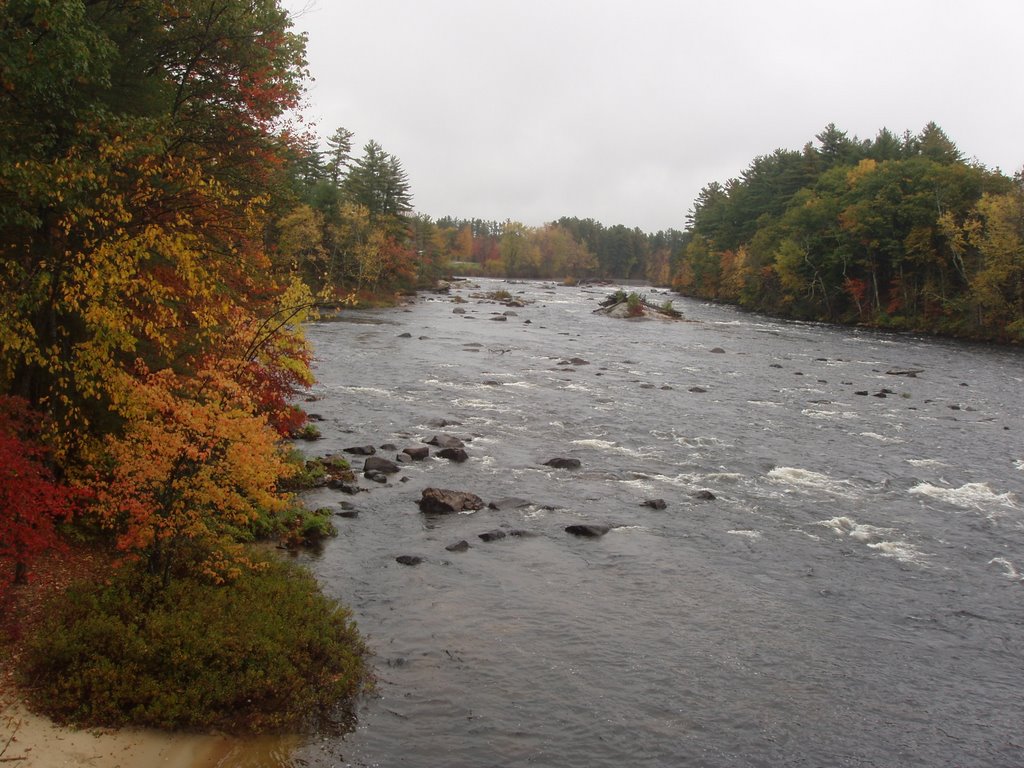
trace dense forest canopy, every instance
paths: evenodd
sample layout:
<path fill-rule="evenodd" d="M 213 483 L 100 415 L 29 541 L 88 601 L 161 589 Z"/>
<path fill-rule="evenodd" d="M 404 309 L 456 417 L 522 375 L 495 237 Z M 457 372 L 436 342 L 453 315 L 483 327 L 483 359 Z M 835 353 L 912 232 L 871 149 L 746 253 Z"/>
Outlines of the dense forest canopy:
<path fill-rule="evenodd" d="M 153 570 L 169 574 L 185 546 L 208 550 L 205 567 L 217 579 L 233 571 L 233 540 L 257 514 L 275 514 L 288 503 L 277 482 L 288 473 L 281 437 L 294 431 L 305 417 L 290 401 L 311 379 L 301 324 L 317 301 L 354 301 L 360 292 L 413 284 L 419 277 L 409 229 L 411 190 L 400 161 L 372 140 L 354 157 L 350 131 L 336 130 L 321 153 L 318 139 L 289 117 L 302 100 L 306 77 L 305 40 L 277 0 L 14 0 L 0 5 L 0 453 L 19 458 L 0 467 L 0 556 L 15 561 L 20 581 L 33 554 L 54 543 L 54 525 L 74 515 L 110 531 L 120 547 L 147 560 Z"/>
<path fill-rule="evenodd" d="M 938 126 L 930 122 L 921 133 L 898 136 L 883 128 L 873 140 L 859 140 L 830 125 L 800 151 L 781 150 L 754 159 L 738 179 L 706 185 L 694 204 L 688 219 L 689 242 L 672 284 L 682 292 L 790 317 L 858 323 L 1016 341 L 1024 339 L 1024 181 L 964 160 L 962 153 Z"/>

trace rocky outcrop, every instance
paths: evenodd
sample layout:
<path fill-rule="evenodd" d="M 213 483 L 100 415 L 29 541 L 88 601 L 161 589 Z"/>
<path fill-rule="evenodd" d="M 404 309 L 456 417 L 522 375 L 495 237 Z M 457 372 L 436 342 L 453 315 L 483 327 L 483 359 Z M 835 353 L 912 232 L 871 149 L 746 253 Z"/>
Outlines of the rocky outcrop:
<path fill-rule="evenodd" d="M 474 511 L 483 508 L 484 504 L 483 500 L 475 494 L 468 492 L 428 487 L 422 491 L 422 496 L 418 503 L 421 512 L 432 514 L 450 514 L 467 511 Z"/>

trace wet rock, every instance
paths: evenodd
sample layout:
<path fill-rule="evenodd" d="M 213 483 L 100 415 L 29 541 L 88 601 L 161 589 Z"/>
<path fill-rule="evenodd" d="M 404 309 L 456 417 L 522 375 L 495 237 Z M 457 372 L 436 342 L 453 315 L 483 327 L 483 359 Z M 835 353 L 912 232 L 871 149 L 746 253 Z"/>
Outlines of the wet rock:
<path fill-rule="evenodd" d="M 711 353 L 720 354 L 724 354 L 725 352 L 724 348 L 719 347 L 715 347 L 708 351 Z"/>
<path fill-rule="evenodd" d="M 525 538 L 533 538 L 539 535 L 535 532 L 527 530 L 521 529 L 513 529 L 508 531 L 508 535 L 512 537 Z"/>
<path fill-rule="evenodd" d="M 317 422 L 322 422 L 326 419 L 320 414 L 314 413 L 307 413 L 306 417 L 308 421 Z"/>
<path fill-rule="evenodd" d="M 453 309 L 453 314 L 466 314 L 466 309 L 461 307 L 457 307 Z"/>
<path fill-rule="evenodd" d="M 393 474 L 399 472 L 399 467 L 395 462 L 380 457 L 372 456 L 365 460 L 363 469 L 364 473 L 375 472 L 389 474 Z"/>
<path fill-rule="evenodd" d="M 868 396 L 869 392 L 865 390 L 861 390 L 859 391 L 855 391 L 854 394 L 858 396 Z"/>
<path fill-rule="evenodd" d="M 358 517 L 359 511 L 355 509 L 341 509 L 335 513 L 335 516 L 348 519 L 354 519 Z"/>
<path fill-rule="evenodd" d="M 501 382 L 491 379 L 493 380 L 486 380 L 481 383 L 485 386 L 501 386 Z"/>
<path fill-rule="evenodd" d="M 892 368 L 886 371 L 886 374 L 897 376 L 905 376 L 911 378 L 916 378 L 918 374 L 923 373 L 925 369 L 915 368 Z"/>
<path fill-rule="evenodd" d="M 438 434 L 423 442 L 441 448 L 461 448 L 465 447 L 464 442 L 460 439 L 451 435 L 445 434 Z"/>
<path fill-rule="evenodd" d="M 463 552 L 467 551 L 470 547 L 469 543 L 465 540 L 461 540 L 459 541 L 448 545 L 444 548 L 450 552 Z"/>
<path fill-rule="evenodd" d="M 576 536 L 591 538 L 596 538 L 605 535 L 610 529 L 608 525 L 594 524 L 574 524 L 564 527 L 566 532 Z"/>
<path fill-rule="evenodd" d="M 400 334 L 399 333 L 398 338 L 412 338 L 412 334 L 408 332 L 404 333 Z"/>
<path fill-rule="evenodd" d="M 782 369 L 784 367 L 780 364 L 776 363 L 772 363 L 769 367 L 778 369 Z"/>
<path fill-rule="evenodd" d="M 397 450 L 397 445 L 390 443 L 386 443 L 379 446 L 380 450 L 387 451 L 393 451 Z"/>
<path fill-rule="evenodd" d="M 425 446 L 417 446 L 415 447 L 407 447 L 402 450 L 402 454 L 406 456 L 411 460 L 418 461 L 426 459 L 429 455 L 429 449 Z"/>
<path fill-rule="evenodd" d="M 557 457 L 544 462 L 544 465 L 559 469 L 579 469 L 581 465 L 580 459 L 572 458 Z"/>
<path fill-rule="evenodd" d="M 503 315 L 496 315 L 489 318 L 489 319 L 493 321 L 507 321 L 507 317 Z"/>
<path fill-rule="evenodd" d="M 400 555 L 395 558 L 395 561 L 400 564 L 408 566 L 416 566 L 420 564 L 424 561 L 424 557 L 413 555 Z"/>
<path fill-rule="evenodd" d="M 335 479 L 328 482 L 328 487 L 333 490 L 336 490 L 349 495 L 355 495 L 365 490 L 353 483 L 339 479 Z"/>
<path fill-rule="evenodd" d="M 706 393 L 707 389 L 699 386 L 695 386 L 690 388 L 689 387 L 689 391 L 693 393 Z"/>
<path fill-rule="evenodd" d="M 654 389 L 656 385 L 649 383 L 643 383 L 639 385 L 641 389 Z"/>
<path fill-rule="evenodd" d="M 675 388 L 670 385 L 664 385 L 659 388 L 663 391 L 673 391 L 674 389 Z"/>
<path fill-rule="evenodd" d="M 715 500 L 717 497 L 711 491 L 707 490 L 701 490 L 693 493 L 693 498 L 700 500 Z"/>
<path fill-rule="evenodd" d="M 478 496 L 469 492 L 428 487 L 422 491 L 422 496 L 418 503 L 421 512 L 435 514 L 450 514 L 465 511 L 474 511 L 483 508 L 485 502 Z"/>
<path fill-rule="evenodd" d="M 502 314 L 506 317 L 517 317 L 518 315 L 519 314 L 513 311 L 509 310 Z"/>
<path fill-rule="evenodd" d="M 345 448 L 344 447 L 343 452 L 355 455 L 373 456 L 376 452 L 375 447 L 368 445 L 365 446 L 357 446 Z"/>
<path fill-rule="evenodd" d="M 663 510 L 667 508 L 667 502 L 663 499 L 649 499 L 642 502 L 642 506 L 650 507 L 650 508 L 658 510 Z"/>
<path fill-rule="evenodd" d="M 388 475 L 379 471 L 372 470 L 364 472 L 364 477 L 369 480 L 382 484 L 386 484 L 388 480 Z"/>
<path fill-rule="evenodd" d="M 437 452 L 438 457 L 446 459 L 455 463 L 462 463 L 468 460 L 468 453 L 462 448 L 445 448 Z"/>
<path fill-rule="evenodd" d="M 488 508 L 494 510 L 499 511 L 524 508 L 532 504 L 528 500 L 517 497 L 507 497 L 487 503 Z"/>
<path fill-rule="evenodd" d="M 414 460 L 407 454 L 403 453 L 400 453 L 396 455 L 395 461 L 400 464 L 409 463 Z"/>
<path fill-rule="evenodd" d="M 483 541 L 488 542 L 500 540 L 506 538 L 507 535 L 505 531 L 500 529 L 493 529 L 477 535 Z"/>

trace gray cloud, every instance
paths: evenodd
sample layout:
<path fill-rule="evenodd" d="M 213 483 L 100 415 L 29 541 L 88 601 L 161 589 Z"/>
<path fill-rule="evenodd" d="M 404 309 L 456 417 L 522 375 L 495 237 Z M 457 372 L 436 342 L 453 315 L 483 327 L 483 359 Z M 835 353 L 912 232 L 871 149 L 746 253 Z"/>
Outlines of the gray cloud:
<path fill-rule="evenodd" d="M 798 149 L 829 123 L 866 139 L 881 129 L 916 131 L 935 120 L 968 156 L 1011 174 L 1023 165 L 1024 106 L 1016 35 L 1024 25 L 1024 5 L 1010 0 L 872 0 L 841 4 L 795 0 L 674 2 L 649 0 L 284 0 L 299 29 L 309 33 L 309 60 L 314 77 L 307 112 L 325 136 L 340 124 L 356 132 L 357 146 L 372 138 L 401 159 L 410 176 L 417 210 L 430 215 L 514 219 L 537 225 L 567 214 L 653 230 L 684 226 L 685 215 L 701 186 L 738 175 L 755 156 L 779 148 Z"/>

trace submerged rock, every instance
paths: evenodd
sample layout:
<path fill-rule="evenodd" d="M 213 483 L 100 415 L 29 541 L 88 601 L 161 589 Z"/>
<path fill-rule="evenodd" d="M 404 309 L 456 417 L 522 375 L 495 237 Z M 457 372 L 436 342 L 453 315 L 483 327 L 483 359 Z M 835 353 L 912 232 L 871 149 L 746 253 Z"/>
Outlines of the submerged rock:
<path fill-rule="evenodd" d="M 573 458 L 557 457 L 544 462 L 544 465 L 559 469 L 577 469 L 581 467 L 581 463 L 579 459 Z"/>
<path fill-rule="evenodd" d="M 421 564 L 424 560 L 424 558 L 420 556 L 410 555 L 400 555 L 395 558 L 395 561 L 402 565 L 413 566 Z"/>
<path fill-rule="evenodd" d="M 564 530 L 568 533 L 581 537 L 594 538 L 600 537 L 606 534 L 610 529 L 608 525 L 594 524 L 575 524 L 567 526 Z"/>
<path fill-rule="evenodd" d="M 500 529 L 494 529 L 477 535 L 478 537 L 485 542 L 489 542 L 499 540 L 506 538 L 506 532 Z"/>
<path fill-rule="evenodd" d="M 422 491 L 422 496 L 418 503 L 421 512 L 437 514 L 451 514 L 466 511 L 474 511 L 483 508 L 484 504 L 483 500 L 475 494 L 469 492 L 443 489 L 428 487 Z"/>
<path fill-rule="evenodd" d="M 444 548 L 450 552 L 462 552 L 467 551 L 470 547 L 469 543 L 465 540 L 461 540 L 459 541 L 448 545 Z"/>
<path fill-rule="evenodd" d="M 667 502 L 663 499 L 649 499 L 642 502 L 642 506 L 650 507 L 650 508 L 658 510 L 663 510 L 667 508 Z"/>
<path fill-rule="evenodd" d="M 707 490 L 701 490 L 694 493 L 693 496 L 695 499 L 702 500 L 715 500 L 717 497 L 711 491 Z"/>
<path fill-rule="evenodd" d="M 365 446 L 357 446 L 345 448 L 344 447 L 343 452 L 355 455 L 373 456 L 376 452 L 376 449 L 370 445 Z"/>

